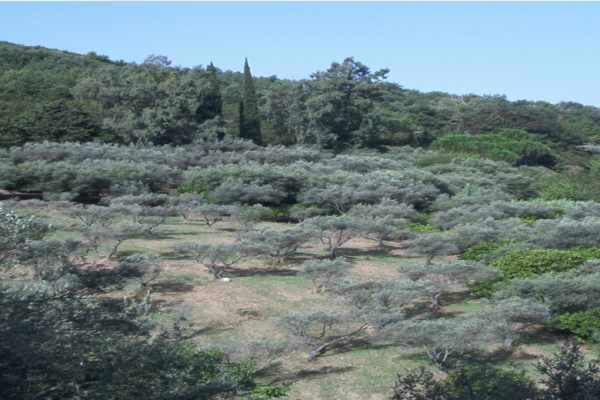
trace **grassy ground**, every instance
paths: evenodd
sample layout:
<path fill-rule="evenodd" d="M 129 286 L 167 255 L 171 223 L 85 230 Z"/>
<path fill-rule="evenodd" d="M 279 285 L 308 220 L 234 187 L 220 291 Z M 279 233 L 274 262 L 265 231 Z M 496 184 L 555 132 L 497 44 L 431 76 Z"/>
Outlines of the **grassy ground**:
<path fill-rule="evenodd" d="M 306 247 L 283 265 L 273 268 L 263 259 L 254 259 L 237 266 L 223 275 L 232 278 L 230 282 L 214 280 L 209 272 L 194 261 L 175 255 L 169 248 L 174 242 L 188 240 L 211 243 L 232 242 L 235 236 L 235 226 L 230 222 L 220 222 L 211 230 L 198 221 L 185 222 L 178 218 L 172 218 L 156 229 L 154 235 L 126 241 L 120 248 L 118 257 L 140 252 L 154 256 L 163 268 L 162 275 L 149 285 L 161 319 L 167 325 L 175 316 L 185 315 L 190 330 L 196 332 L 195 341 L 201 345 L 225 343 L 235 340 L 268 339 L 275 341 L 291 338 L 274 322 L 280 317 L 289 313 L 334 308 L 335 304 L 326 295 L 313 293 L 307 281 L 298 275 L 301 263 L 310 258 L 323 258 L 328 254 L 324 246 L 315 243 Z M 386 345 L 372 345 L 367 340 L 368 334 L 329 350 L 312 362 L 306 362 L 306 351 L 292 352 L 265 371 L 259 379 L 265 382 L 293 381 L 293 387 L 287 399 L 317 400 L 322 399 L 387 399 L 397 374 L 411 368 L 429 364 L 424 354 L 417 349 Z M 399 279 L 396 267 L 399 263 L 415 263 L 424 261 L 405 253 L 399 244 L 391 244 L 387 252 L 380 251 L 376 242 L 356 239 L 340 248 L 339 255 L 347 258 L 353 265 L 351 274 L 358 278 Z M 501 365 L 522 367 L 532 370 L 532 362 L 557 350 L 562 338 L 542 328 L 526 332 L 521 341 L 511 353 L 490 349 L 494 357 Z M 417 307 L 426 317 L 450 317 L 480 309 L 485 305 L 471 297 L 465 288 L 455 288 L 443 298 L 442 310 L 433 312 L 425 302 Z M 78 234 L 70 221 L 55 213 L 48 213 L 44 218 L 63 227 L 53 235 L 52 239 L 78 238 Z M 123 290 L 130 296 L 142 294 L 140 288 L 133 285 Z M 277 229 L 288 228 L 288 224 L 267 223 Z"/>

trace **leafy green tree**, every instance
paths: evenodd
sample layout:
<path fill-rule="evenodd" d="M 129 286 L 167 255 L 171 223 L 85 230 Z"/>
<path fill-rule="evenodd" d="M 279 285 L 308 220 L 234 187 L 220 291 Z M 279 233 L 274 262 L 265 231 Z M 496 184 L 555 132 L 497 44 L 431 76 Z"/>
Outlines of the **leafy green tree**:
<path fill-rule="evenodd" d="M 500 161 L 505 161 L 512 164 L 527 165 L 536 165 L 540 164 L 550 166 L 554 165 L 554 158 L 551 148 L 544 144 L 530 139 L 530 137 L 524 136 L 517 137 L 513 134 L 511 138 L 501 133 L 499 134 L 465 135 L 447 135 L 439 139 L 432 143 L 432 148 L 439 148 L 451 151 L 461 152 L 473 154 L 479 154 L 485 157 Z"/>
<path fill-rule="evenodd" d="M 259 113 L 256 93 L 247 59 L 246 58 L 244 66 L 244 73 L 242 101 L 240 103 L 240 118 L 239 137 L 251 140 L 258 145 L 262 145 L 262 138 Z"/>
<path fill-rule="evenodd" d="M 206 87 L 202 91 L 199 98 L 199 104 L 195 112 L 195 118 L 197 123 L 202 124 L 209 120 L 222 116 L 222 100 L 220 90 L 220 86 L 217 73 L 218 71 L 211 62 L 206 69 Z"/>
<path fill-rule="evenodd" d="M 600 395 L 600 361 L 596 359 L 591 361 L 586 364 L 584 356 L 579 345 L 575 342 L 566 342 L 557 354 L 556 352 L 551 358 L 547 357 L 543 357 L 541 362 L 536 365 L 537 370 L 544 376 L 542 383 L 547 387 L 544 394 L 541 398 L 545 400 L 570 400 L 575 399 L 588 400 L 597 399 Z"/>
<path fill-rule="evenodd" d="M 128 65 L 120 69 L 105 68 L 92 76 L 80 80 L 73 90 L 75 97 L 81 100 L 95 102 L 108 116 L 103 123 L 105 129 L 121 139 L 124 143 L 183 144 L 191 142 L 199 125 L 195 120 L 194 110 L 197 103 L 204 72 L 199 69 L 183 69 L 169 67 L 170 62 L 166 57 L 151 55 L 140 65 Z"/>
<path fill-rule="evenodd" d="M 318 143 L 328 148 L 335 148 L 340 149 L 351 144 L 372 145 L 383 132 L 383 119 L 379 115 L 374 103 L 381 98 L 383 90 L 381 80 L 385 79 L 389 70 L 383 69 L 374 73 L 370 72 L 369 68 L 350 57 L 340 63 L 334 62 L 327 71 L 320 71 L 311 75 L 312 80 L 308 82 L 310 97 L 306 102 L 310 130 L 305 133 L 314 137 L 304 140 Z"/>
<path fill-rule="evenodd" d="M 59 142 L 75 141 L 86 142 L 96 139 L 104 138 L 101 134 L 101 118 L 79 101 L 61 99 L 37 104 L 29 110 L 19 115 L 13 129 L 19 129 L 19 140 L 23 143 L 27 141 L 44 142 L 42 141 Z"/>
<path fill-rule="evenodd" d="M 540 394 L 533 380 L 526 375 L 525 371 L 508 371 L 486 364 L 469 364 L 450 371 L 442 381 L 435 381 L 433 373 L 422 367 L 418 370 L 412 370 L 402 375 L 398 374 L 398 378 L 393 389 L 394 393 L 390 400 L 532 400 L 537 399 Z"/>
<path fill-rule="evenodd" d="M 574 334 L 576 337 L 586 341 L 594 340 L 597 333 L 600 329 L 600 308 L 590 308 L 592 309 L 571 313 L 567 313 L 560 315 L 553 315 L 552 327 L 559 330 L 568 331 Z"/>

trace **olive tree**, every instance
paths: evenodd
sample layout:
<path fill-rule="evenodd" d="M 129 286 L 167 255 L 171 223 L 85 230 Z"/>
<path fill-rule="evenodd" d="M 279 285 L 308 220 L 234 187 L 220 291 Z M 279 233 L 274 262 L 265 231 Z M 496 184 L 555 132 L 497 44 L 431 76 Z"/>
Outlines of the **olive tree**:
<path fill-rule="evenodd" d="M 149 283 L 157 278 L 163 270 L 158 266 L 152 264 L 154 264 L 148 255 L 147 255 L 137 253 L 130 256 L 117 259 L 115 266 L 115 270 L 121 275 L 128 279 L 137 280 L 140 284 L 141 288 L 146 288 Z"/>
<path fill-rule="evenodd" d="M 399 202 L 421 206 L 425 206 L 438 195 L 439 190 L 433 186 L 404 175 L 398 171 L 376 171 L 366 174 L 354 174 L 349 176 L 344 183 L 330 183 L 323 188 L 319 187 L 311 188 L 303 192 L 299 199 L 305 205 L 318 205 L 342 214 L 351 209 L 357 203 L 375 204 L 383 198 L 393 199 Z"/>
<path fill-rule="evenodd" d="M 400 310 L 418 296 L 419 290 L 418 285 L 385 281 L 368 281 L 364 282 L 350 282 L 340 283 L 330 287 L 332 295 L 337 296 L 341 299 L 344 308 L 328 311 L 289 314 L 279 319 L 279 324 L 293 335 L 309 349 L 308 361 L 312 360 L 324 351 L 337 343 L 356 337 L 370 329 L 379 330 L 388 325 L 403 320 L 405 315 Z"/>
<path fill-rule="evenodd" d="M 226 206 L 214 204 L 204 204 L 195 207 L 192 212 L 193 215 L 197 216 L 202 219 L 208 228 L 212 228 L 215 224 L 235 214 L 237 210 L 235 206 Z"/>
<path fill-rule="evenodd" d="M 269 185 L 264 185 L 257 181 L 246 183 L 239 179 L 228 179 L 219 186 L 209 195 L 209 199 L 220 204 L 234 204 L 238 203 L 247 204 L 259 204 L 277 205 L 286 197 L 286 193 Z"/>
<path fill-rule="evenodd" d="M 406 343 L 423 348 L 430 360 L 434 364 L 442 371 L 446 373 L 451 369 L 458 367 L 458 361 L 451 356 L 460 356 L 468 349 L 474 348 L 482 344 L 482 339 L 483 321 L 458 318 L 454 319 L 442 319 L 432 320 L 405 320 L 389 326 L 378 335 L 379 339 L 399 343 Z"/>
<path fill-rule="evenodd" d="M 86 206 L 78 204 L 62 210 L 61 213 L 69 217 L 78 221 L 85 226 L 93 226 L 93 225 L 107 228 L 124 217 L 125 215 L 125 209 L 122 207 L 108 207 L 92 205 Z"/>
<path fill-rule="evenodd" d="M 548 322 L 549 318 L 549 306 L 529 299 L 523 299 L 516 297 L 513 297 L 491 302 L 490 307 L 486 309 L 474 312 L 468 315 L 470 319 L 478 320 L 483 322 L 485 326 L 485 334 L 490 342 L 500 342 L 506 350 L 510 349 L 514 341 L 519 335 L 518 327 L 524 328 L 528 325 L 544 323 Z"/>
<path fill-rule="evenodd" d="M 37 241 L 33 240 L 28 242 L 26 247 L 23 250 L 20 258 L 20 262 L 28 264 L 35 273 L 37 277 L 38 281 L 42 281 L 48 275 L 54 273 L 57 268 L 64 267 L 71 259 L 72 255 L 82 242 L 72 240 L 60 241 Z"/>
<path fill-rule="evenodd" d="M 421 218 L 420 214 L 415 210 L 413 204 L 401 203 L 394 199 L 386 198 L 382 198 L 377 204 L 359 204 L 354 206 L 348 211 L 348 215 L 369 219 L 388 218 L 395 220 L 405 220 L 411 222 L 419 221 Z"/>
<path fill-rule="evenodd" d="M 175 253 L 193 258 L 197 262 L 209 270 L 212 274 L 214 279 L 220 279 L 225 271 L 229 269 L 235 264 L 247 259 L 253 257 L 261 251 L 256 246 L 241 242 L 231 244 L 221 243 L 213 245 L 187 241 L 175 243 L 172 247 Z"/>
<path fill-rule="evenodd" d="M 581 220 L 576 220 L 569 218 L 563 218 L 556 220 L 543 220 L 539 221 L 535 228 L 535 236 L 530 239 L 532 243 L 543 248 L 560 249 L 569 249 L 576 246 L 600 247 L 600 217 L 588 217 Z"/>
<path fill-rule="evenodd" d="M 168 198 L 168 202 L 173 208 L 175 212 L 181 216 L 184 221 L 188 221 L 194 210 L 198 206 L 204 203 L 205 199 L 204 195 L 193 193 L 183 193 L 176 196 L 171 196 Z"/>
<path fill-rule="evenodd" d="M 107 228 L 90 226 L 83 226 L 79 229 L 85 239 L 98 256 L 111 260 L 117 253 L 118 249 L 124 241 L 149 234 L 148 228 L 146 226 L 138 224 L 124 224 L 117 227 L 111 227 Z M 100 253 L 100 247 L 105 244 L 109 244 L 109 251 L 104 255 Z"/>
<path fill-rule="evenodd" d="M 457 254 L 459 250 L 457 246 L 453 243 L 456 239 L 456 234 L 446 232 L 442 233 L 432 233 L 420 235 L 409 241 L 405 242 L 405 246 L 409 252 L 418 254 L 426 258 L 426 266 L 430 265 L 432 260 L 436 257 L 448 255 Z"/>
<path fill-rule="evenodd" d="M 552 312 L 557 314 L 572 313 L 600 307 L 600 275 L 597 270 L 586 273 L 585 269 L 592 263 L 589 261 L 579 269 L 556 274 L 546 274 L 536 277 L 512 280 L 509 285 L 504 285 L 503 289 L 495 295 L 496 298 L 503 299 L 514 297 L 520 297 L 540 302 L 548 306 Z"/>
<path fill-rule="evenodd" d="M 365 223 L 363 219 L 343 215 L 341 216 L 322 216 L 310 218 L 302 222 L 299 226 L 305 229 L 318 232 L 316 237 L 324 244 L 328 246 L 329 255 L 331 259 L 335 259 L 337 255 L 336 253 L 340 246 L 357 237 L 361 236 L 364 231 Z"/>
<path fill-rule="evenodd" d="M 461 253 L 471 247 L 479 243 L 486 242 L 494 242 L 500 240 L 507 240 L 517 242 L 521 242 L 530 240 L 533 234 L 533 229 L 527 227 L 525 223 L 518 219 L 495 220 L 491 218 L 487 218 L 481 221 L 457 226 L 452 230 L 455 237 L 454 242 Z"/>
<path fill-rule="evenodd" d="M 255 204 L 252 206 L 248 206 L 246 205 L 237 207 L 235 213 L 233 214 L 233 218 L 238 224 L 238 230 L 241 232 L 245 232 L 253 230 L 255 227 L 262 219 L 267 218 L 273 215 L 273 212 L 270 208 L 262 206 L 261 204 Z"/>
<path fill-rule="evenodd" d="M 424 283 L 425 291 L 432 303 L 432 307 L 436 309 L 440 307 L 439 297 L 447 291 L 450 286 L 460 284 L 466 285 L 475 283 L 487 279 L 496 275 L 498 271 L 493 269 L 472 261 L 460 260 L 452 260 L 454 261 L 431 264 L 426 266 L 415 264 L 407 264 L 399 267 L 399 272 L 406 276 L 413 281 L 420 281 Z"/>
<path fill-rule="evenodd" d="M 282 263 L 285 258 L 297 252 L 299 248 L 306 244 L 317 236 L 318 232 L 298 227 L 274 231 L 271 227 L 264 227 L 257 230 L 244 231 L 238 237 L 245 242 L 253 243 L 261 247 L 261 254 L 266 255 L 271 261 L 273 266 Z"/>
<path fill-rule="evenodd" d="M 303 263 L 299 274 L 310 281 L 314 292 L 325 291 L 332 279 L 344 276 L 352 266 L 345 258 L 341 257 L 334 260 L 310 260 Z"/>

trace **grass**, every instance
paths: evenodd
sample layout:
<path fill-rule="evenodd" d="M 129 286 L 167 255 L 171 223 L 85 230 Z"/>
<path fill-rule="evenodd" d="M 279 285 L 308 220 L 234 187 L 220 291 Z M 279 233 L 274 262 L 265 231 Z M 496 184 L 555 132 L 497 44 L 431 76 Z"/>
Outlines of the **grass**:
<path fill-rule="evenodd" d="M 260 339 L 279 340 L 291 338 L 277 325 L 277 319 L 289 313 L 336 308 L 336 303 L 326 294 L 315 294 L 310 289 L 310 284 L 298 274 L 302 262 L 309 259 L 327 257 L 327 251 L 324 245 L 317 243 L 307 246 L 275 268 L 265 259 L 254 259 L 231 268 L 223 275 L 232 278 L 231 282 L 215 281 L 206 269 L 192 260 L 177 256 L 169 248 L 175 242 L 189 240 L 212 243 L 235 241 L 236 226 L 230 222 L 220 222 L 210 229 L 200 221 L 183 221 L 179 218 L 170 218 L 150 236 L 128 240 L 120 247 L 117 257 L 127 256 L 139 252 L 150 254 L 161 264 L 164 273 L 148 285 L 157 304 L 163 305 L 159 308 L 161 320 L 167 325 L 174 315 L 185 314 L 191 330 L 196 332 L 195 340 L 198 344 L 225 343 L 236 340 Z M 420 350 L 401 346 L 368 342 L 368 334 L 330 348 L 313 362 L 306 362 L 306 351 L 293 352 L 258 379 L 268 382 L 288 380 L 294 382 L 288 399 L 316 400 L 321 399 L 378 400 L 388 399 L 397 374 L 423 365 L 430 366 L 429 360 Z M 405 253 L 398 243 L 389 243 L 386 251 L 381 251 L 377 242 L 355 238 L 339 249 L 338 253 L 352 263 L 351 276 L 364 279 L 400 279 L 397 266 L 402 263 L 420 263 L 424 261 Z M 533 363 L 543 355 L 550 355 L 560 347 L 562 337 L 549 330 L 526 331 L 514 352 L 498 352 L 493 345 L 489 350 L 499 366 L 525 368 L 535 374 Z M 432 318 L 451 317 L 483 309 L 485 304 L 471 296 L 468 289 L 458 287 L 441 296 L 442 310 L 431 310 L 427 298 L 415 305 L 409 314 Z M 64 228 L 47 237 L 54 240 L 81 239 L 72 222 L 54 211 L 43 218 Z M 284 223 L 263 223 L 277 229 L 288 229 L 291 225 Z"/>

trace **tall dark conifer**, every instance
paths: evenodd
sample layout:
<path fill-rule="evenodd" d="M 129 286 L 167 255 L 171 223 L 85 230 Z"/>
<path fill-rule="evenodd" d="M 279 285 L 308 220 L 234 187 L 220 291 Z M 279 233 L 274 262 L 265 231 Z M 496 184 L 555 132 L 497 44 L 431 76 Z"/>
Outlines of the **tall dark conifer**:
<path fill-rule="evenodd" d="M 219 82 L 217 74 L 217 70 L 211 62 L 206 71 L 207 87 L 202 93 L 199 98 L 199 105 L 195 113 L 196 122 L 201 124 L 208 120 L 212 119 L 218 116 L 222 116 L 222 101 Z"/>
<path fill-rule="evenodd" d="M 240 105 L 240 125 L 239 129 L 241 138 L 250 139 L 255 143 L 262 146 L 262 139 L 257 100 L 250 69 L 246 58 L 244 68 L 243 92 L 242 101 Z"/>

